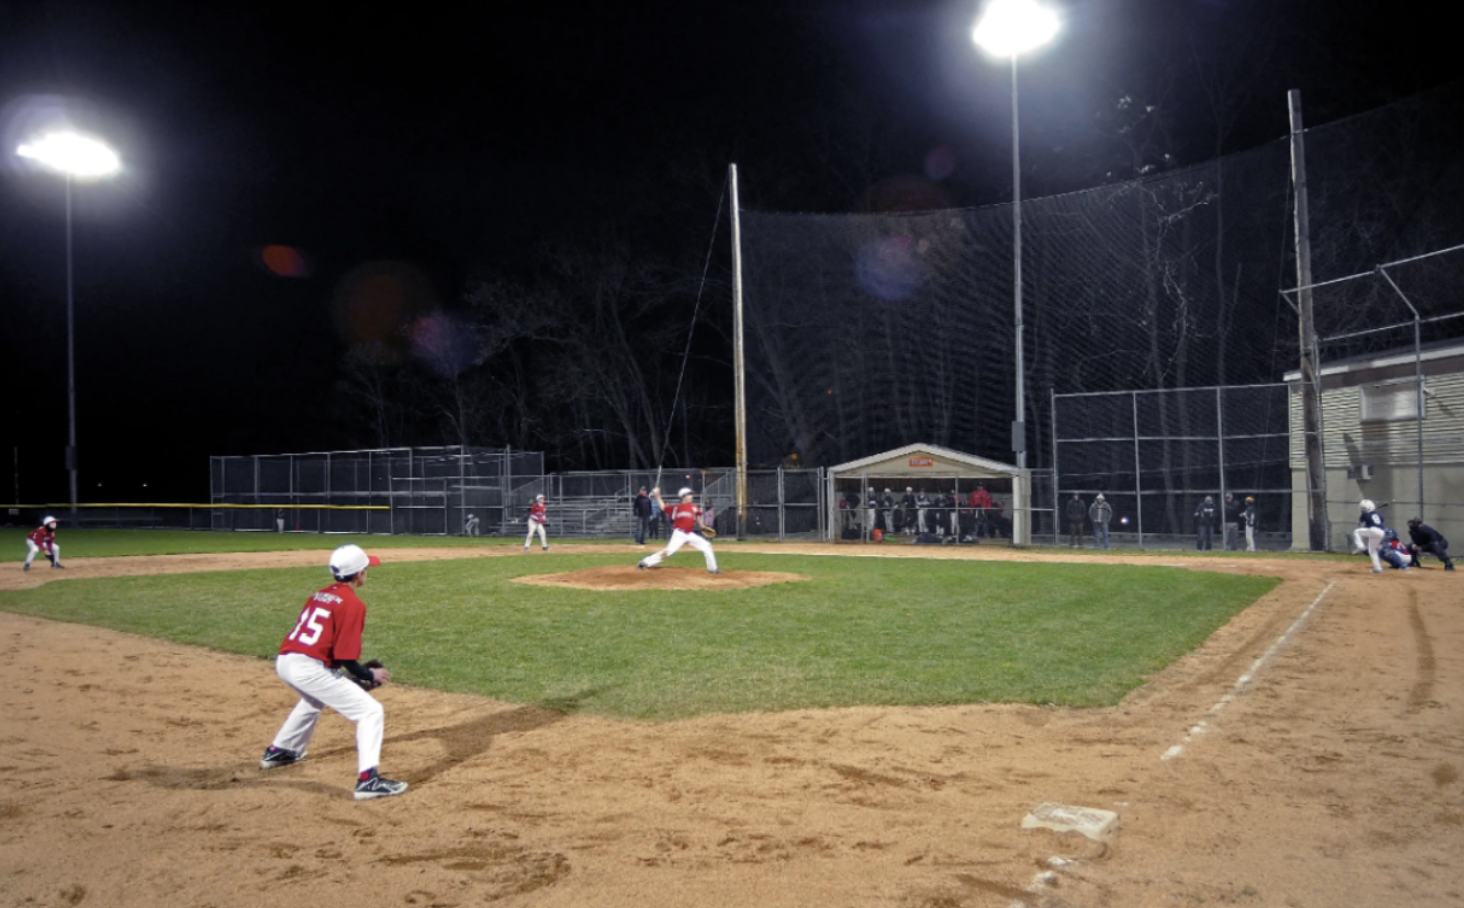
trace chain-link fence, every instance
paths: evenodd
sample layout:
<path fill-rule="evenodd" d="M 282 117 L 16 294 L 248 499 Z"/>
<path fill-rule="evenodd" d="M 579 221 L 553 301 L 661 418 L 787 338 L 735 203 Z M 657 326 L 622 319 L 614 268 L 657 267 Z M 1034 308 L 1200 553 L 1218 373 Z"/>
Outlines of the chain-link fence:
<path fill-rule="evenodd" d="M 1147 547 L 1192 547 L 1198 544 L 1203 522 L 1196 514 L 1207 495 L 1218 512 L 1212 526 L 1217 544 L 1239 544 L 1244 535 L 1220 530 L 1222 521 L 1235 527 L 1247 498 L 1254 498 L 1256 545 L 1270 549 L 1291 547 L 1293 494 L 1290 466 L 1287 384 L 1088 394 L 1053 395 L 1053 431 L 1058 513 L 1066 514 L 1068 504 L 1076 494 L 1084 512 L 1099 493 L 1112 508 L 1111 536 L 1114 544 Z M 1092 521 L 1082 517 L 1084 537 L 1092 533 Z M 1234 501 L 1227 515 L 1227 494 Z"/>
<path fill-rule="evenodd" d="M 600 538 L 633 537 L 635 525 L 632 505 L 640 489 L 661 488 L 664 500 L 671 503 L 680 487 L 691 488 L 706 513 L 704 520 L 721 534 L 735 536 L 738 532 L 736 509 L 736 471 L 733 467 L 688 470 L 568 472 L 551 474 L 517 484 L 510 495 L 514 506 L 503 529 L 504 533 L 522 533 L 528 507 L 537 494 L 544 493 L 550 506 L 551 527 L 556 535 Z M 820 538 L 822 470 L 777 468 L 748 471 L 746 535 L 755 538 Z M 663 538 L 667 535 L 663 526 L 652 527 Z"/>
<path fill-rule="evenodd" d="M 219 509 L 212 524 L 215 529 L 276 531 L 282 527 L 287 531 L 358 533 L 398 533 L 428 535 L 490 533 L 503 525 L 512 506 L 509 492 L 522 476 L 543 482 L 542 453 L 486 448 L 446 447 L 442 448 L 408 448 L 211 458 L 211 503 L 255 506 L 249 509 Z"/>
<path fill-rule="evenodd" d="M 1311 288 L 1318 349 L 1321 419 L 1329 549 L 1345 551 L 1352 545 L 1348 535 L 1357 524 L 1358 502 L 1367 497 L 1383 507 L 1386 521 L 1405 535 L 1408 517 L 1418 516 L 1448 537 L 1464 538 L 1464 341 L 1457 339 L 1464 324 L 1464 246 L 1455 246 L 1378 265 L 1369 271 L 1316 283 Z M 1294 385 L 1291 462 L 1298 489 L 1306 489 L 1299 372 L 1286 375 Z M 1282 292 L 1295 307 L 1301 289 Z"/>

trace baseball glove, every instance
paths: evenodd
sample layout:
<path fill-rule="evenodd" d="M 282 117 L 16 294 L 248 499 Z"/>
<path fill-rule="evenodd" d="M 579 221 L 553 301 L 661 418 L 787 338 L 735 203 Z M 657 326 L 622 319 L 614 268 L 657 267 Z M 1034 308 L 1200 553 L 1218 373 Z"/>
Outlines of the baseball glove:
<path fill-rule="evenodd" d="M 713 527 L 704 526 L 698 531 L 705 539 L 713 539 L 717 537 L 718 533 Z"/>
<path fill-rule="evenodd" d="M 372 690 L 382 685 L 374 681 L 368 682 L 345 673 L 349 680 L 359 685 L 363 690 Z M 379 659 L 372 659 L 362 664 L 363 667 L 369 669 L 385 667 Z"/>

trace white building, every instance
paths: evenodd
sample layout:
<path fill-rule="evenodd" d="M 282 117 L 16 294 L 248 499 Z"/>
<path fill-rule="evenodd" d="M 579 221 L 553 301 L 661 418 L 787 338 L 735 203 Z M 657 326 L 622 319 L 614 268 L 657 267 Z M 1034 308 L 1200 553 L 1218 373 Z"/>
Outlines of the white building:
<path fill-rule="evenodd" d="M 1419 515 L 1458 546 L 1464 545 L 1464 342 L 1455 341 L 1425 347 L 1417 357 L 1411 347 L 1375 357 L 1340 362 L 1322 368 L 1321 405 L 1331 550 L 1348 551 L 1348 535 L 1358 523 L 1358 501 L 1367 497 L 1382 506 L 1387 523 L 1406 537 L 1406 520 Z M 1290 459 L 1293 482 L 1292 536 L 1294 549 L 1307 549 L 1309 537 L 1299 372 L 1284 376 L 1290 387 Z M 1418 391 L 1421 372 L 1423 395 L 1421 420 Z"/>

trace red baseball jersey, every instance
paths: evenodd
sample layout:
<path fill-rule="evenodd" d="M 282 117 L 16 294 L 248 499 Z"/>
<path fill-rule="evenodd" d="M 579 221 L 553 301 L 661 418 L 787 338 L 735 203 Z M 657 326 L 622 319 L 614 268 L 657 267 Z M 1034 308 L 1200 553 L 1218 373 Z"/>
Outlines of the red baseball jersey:
<path fill-rule="evenodd" d="M 536 500 L 530 507 L 529 518 L 536 523 L 547 523 L 547 503 Z"/>
<path fill-rule="evenodd" d="M 28 539 L 33 542 L 43 550 L 49 553 L 52 549 L 54 542 L 55 534 L 55 530 L 42 525 L 28 535 Z"/>
<path fill-rule="evenodd" d="M 674 505 L 664 505 L 664 512 L 673 523 L 675 529 L 690 533 L 694 531 L 696 523 L 703 513 L 702 509 L 694 503 L 679 503 Z"/>
<path fill-rule="evenodd" d="M 348 583 L 335 583 L 316 592 L 305 604 L 294 629 L 284 640 L 279 654 L 300 653 L 320 661 L 333 669 L 343 660 L 359 660 L 362 650 L 362 637 L 366 614 L 365 606 Z"/>

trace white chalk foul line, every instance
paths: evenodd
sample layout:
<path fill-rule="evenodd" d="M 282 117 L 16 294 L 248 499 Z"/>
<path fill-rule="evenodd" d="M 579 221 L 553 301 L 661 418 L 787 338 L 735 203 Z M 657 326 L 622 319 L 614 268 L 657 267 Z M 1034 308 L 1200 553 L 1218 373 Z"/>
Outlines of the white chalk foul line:
<path fill-rule="evenodd" d="M 1237 680 L 1230 690 L 1216 702 L 1188 732 L 1183 740 L 1166 751 L 1159 759 L 1166 761 L 1178 758 L 1193 739 L 1209 730 L 1209 721 L 1219 715 L 1250 683 L 1263 665 L 1298 631 L 1332 588 L 1336 581 L 1331 581 L 1305 610 Z"/>

